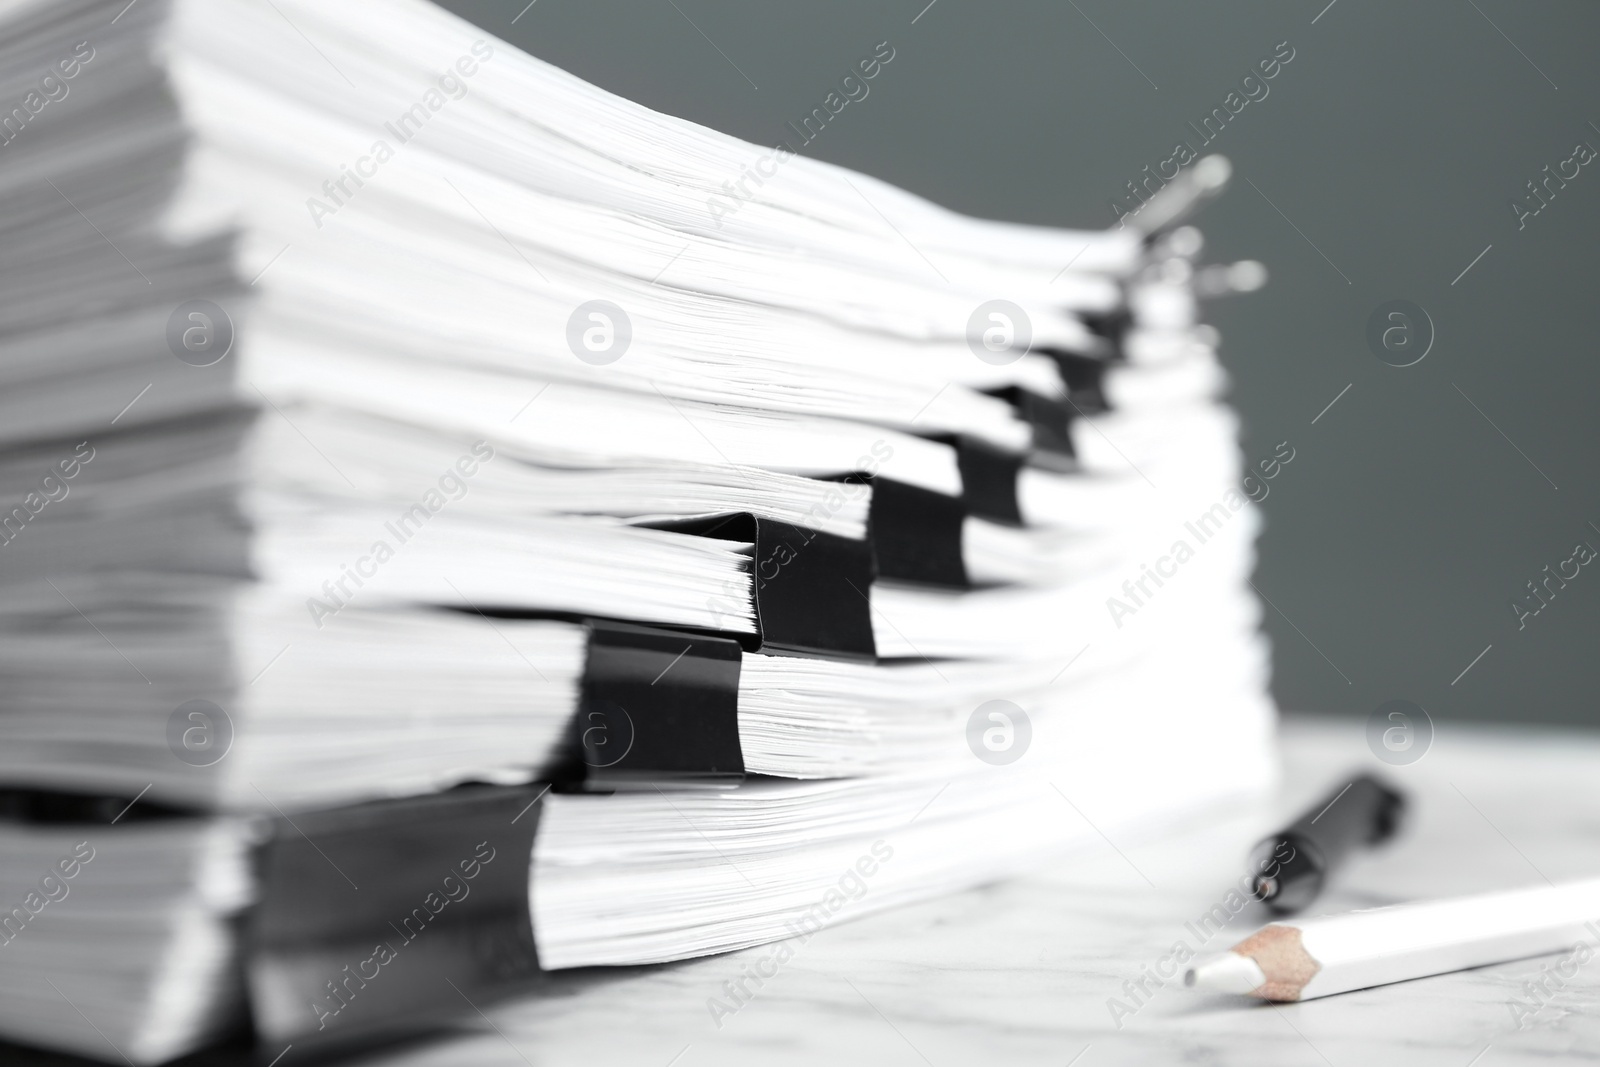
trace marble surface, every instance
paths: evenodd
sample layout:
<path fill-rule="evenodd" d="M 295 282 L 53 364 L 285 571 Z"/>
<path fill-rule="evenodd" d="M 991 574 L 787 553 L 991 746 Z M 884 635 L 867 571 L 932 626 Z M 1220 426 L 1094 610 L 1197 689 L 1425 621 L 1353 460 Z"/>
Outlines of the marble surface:
<path fill-rule="evenodd" d="M 721 1064 L 1048 1064 L 1093 1067 L 1178 1063 L 1478 1067 L 1600 1060 L 1600 954 L 1520 1026 L 1509 1004 L 1551 959 L 1526 960 L 1282 1007 L 1192 993 L 1176 978 L 1135 997 L 1126 986 L 1157 966 L 1177 940 L 1203 947 L 1190 925 L 1223 899 L 1249 845 L 1353 767 L 1384 771 L 1412 792 L 1413 818 L 1400 840 L 1355 862 L 1317 908 L 1337 910 L 1577 877 L 1600 871 L 1600 736 L 1440 726 L 1425 758 L 1407 767 L 1385 768 L 1367 750 L 1361 721 L 1291 720 L 1283 729 L 1284 785 L 1276 801 L 1180 839 L 1117 842 L 1025 877 L 906 909 L 833 925 L 813 937 L 736 1013 L 715 1021 L 707 1003 L 771 948 L 650 969 L 570 973 L 542 995 L 490 1006 L 447 1037 L 360 1060 L 375 1066 L 567 1064 L 708 1067 Z M 1205 951 L 1223 948 L 1249 933 L 1263 918 L 1247 909 L 1202 944 Z"/>

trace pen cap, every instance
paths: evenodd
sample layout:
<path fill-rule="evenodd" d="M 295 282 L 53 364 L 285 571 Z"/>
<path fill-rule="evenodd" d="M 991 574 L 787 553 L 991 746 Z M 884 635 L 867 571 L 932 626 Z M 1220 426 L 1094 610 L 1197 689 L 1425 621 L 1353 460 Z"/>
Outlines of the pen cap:
<path fill-rule="evenodd" d="M 1397 831 L 1404 806 L 1404 796 L 1374 776 L 1363 774 L 1340 784 L 1285 831 L 1285 836 L 1291 835 L 1314 842 L 1327 866 L 1337 866 L 1350 850 L 1359 845 L 1375 845 L 1389 838 Z"/>
<path fill-rule="evenodd" d="M 1367 843 L 1371 845 L 1381 844 L 1395 836 L 1403 825 L 1406 817 L 1407 803 L 1405 794 L 1376 779 L 1371 779 L 1380 792 L 1372 834 Z"/>

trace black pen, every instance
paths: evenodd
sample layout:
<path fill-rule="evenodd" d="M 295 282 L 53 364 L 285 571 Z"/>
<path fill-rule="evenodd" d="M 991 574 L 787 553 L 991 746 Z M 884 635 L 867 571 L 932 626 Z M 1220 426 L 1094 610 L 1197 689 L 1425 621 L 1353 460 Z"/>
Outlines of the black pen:
<path fill-rule="evenodd" d="M 1300 911 L 1315 899 L 1335 869 L 1355 847 L 1376 845 L 1394 836 L 1406 805 L 1405 795 L 1370 775 L 1362 775 L 1345 781 L 1286 829 L 1262 841 L 1251 854 L 1253 896 L 1278 914 Z"/>

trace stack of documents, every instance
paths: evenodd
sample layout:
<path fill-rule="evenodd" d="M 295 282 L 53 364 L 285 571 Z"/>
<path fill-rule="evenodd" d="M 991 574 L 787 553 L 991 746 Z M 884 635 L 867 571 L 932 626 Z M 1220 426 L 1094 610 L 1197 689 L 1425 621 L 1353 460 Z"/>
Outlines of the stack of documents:
<path fill-rule="evenodd" d="M 870 177 L 794 155 L 731 213 L 714 197 L 767 150 L 655 112 L 584 83 L 420 0 L 335 5 L 306 0 L 13 0 L 0 14 L 0 752 L 0 934 L 0 1037 L 112 1060 L 159 1064 L 242 1030 L 301 1043 L 394 1032 L 425 1017 L 403 982 L 348 978 L 341 932 L 399 923 L 389 900 L 324 898 L 291 857 L 310 842 L 333 871 L 370 867 L 396 894 L 430 857 L 520 916 L 488 978 L 466 904 L 445 911 L 406 963 L 492 995 L 537 968 L 657 962 L 783 939 L 850 869 L 851 916 L 998 878 L 1119 829 L 1144 833 L 1270 780 L 1266 650 L 1249 585 L 1260 485 L 1294 455 L 1287 443 L 1246 471 L 1201 296 L 1259 285 L 1255 265 L 1207 266 L 1188 213 L 1227 181 L 1226 161 L 1202 159 L 1155 196 L 1134 229 L 1080 232 L 968 219 Z"/>

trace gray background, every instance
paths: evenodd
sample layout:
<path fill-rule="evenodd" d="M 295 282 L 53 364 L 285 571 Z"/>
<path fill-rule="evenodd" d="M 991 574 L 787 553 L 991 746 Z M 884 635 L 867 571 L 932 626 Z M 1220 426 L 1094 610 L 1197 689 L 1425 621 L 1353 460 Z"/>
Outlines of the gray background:
<path fill-rule="evenodd" d="M 1588 567 L 1520 631 L 1511 602 L 1544 567 L 1567 559 L 1579 539 L 1600 548 L 1600 502 L 1591 485 L 1600 443 L 1590 412 L 1596 397 L 1594 251 L 1600 215 L 1600 160 L 1586 167 L 1520 232 L 1509 200 L 1581 140 L 1600 148 L 1596 45 L 1600 7 L 1575 2 L 1519 6 L 1506 0 L 1231 2 L 1203 5 L 1050 0 L 816 0 L 540 0 L 523 13 L 526 0 L 446 0 L 446 6 L 539 56 L 621 95 L 753 141 L 772 145 L 882 39 L 897 49 L 864 101 L 850 105 L 805 152 L 869 172 L 971 214 L 1082 227 L 1110 225 L 1110 199 L 1181 140 L 1256 64 L 1286 40 L 1296 57 L 1212 144 L 1237 166 L 1233 188 L 1201 217 L 1211 259 L 1260 258 L 1273 274 L 1264 292 L 1214 305 L 1250 460 L 1287 439 L 1297 456 L 1271 486 L 1256 584 L 1268 598 L 1278 700 L 1285 708 L 1366 714 L 1391 697 L 1418 701 L 1438 720 L 1470 717 L 1600 724 L 1593 696 L 1600 628 L 1600 567 Z M 1369 313 L 1396 297 L 1423 305 L 1438 335 L 1425 360 L 1403 370 L 1378 362 L 1363 339 Z M 1348 384 L 1352 388 L 1313 426 L 1312 421 Z"/>

